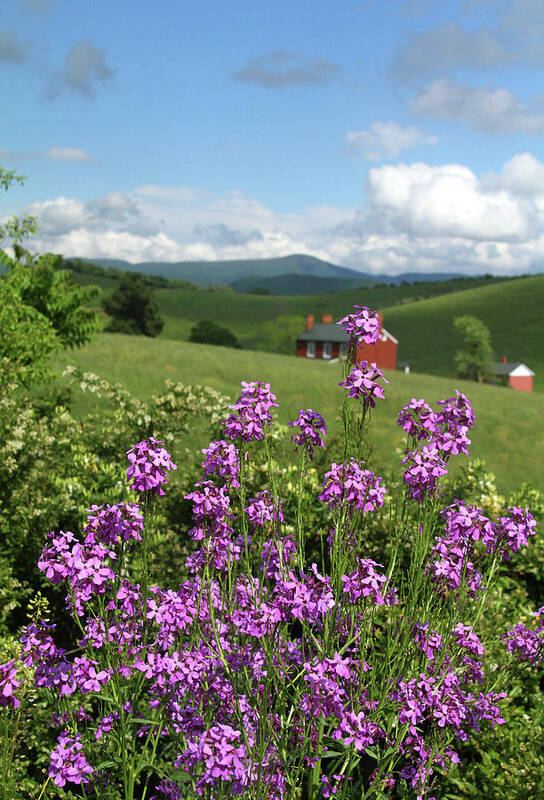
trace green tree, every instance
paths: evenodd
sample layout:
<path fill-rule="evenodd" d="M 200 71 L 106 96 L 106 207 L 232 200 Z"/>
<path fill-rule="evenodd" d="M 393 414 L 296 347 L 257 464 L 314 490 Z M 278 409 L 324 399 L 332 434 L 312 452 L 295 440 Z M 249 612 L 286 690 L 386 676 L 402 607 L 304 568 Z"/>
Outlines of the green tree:
<path fill-rule="evenodd" d="M 191 328 L 189 340 L 191 342 L 215 345 L 241 349 L 241 345 L 235 335 L 227 329 L 209 320 L 203 320 Z"/>
<path fill-rule="evenodd" d="M 36 232 L 37 230 L 37 219 L 29 215 L 25 215 L 21 218 L 14 216 L 10 217 L 8 220 L 0 224 L 0 242 L 8 238 L 13 243 L 19 242 L 24 238 Z M 0 191 L 8 191 L 13 184 L 23 185 L 25 177 L 17 174 L 15 171 L 3 169 L 0 165 Z"/>
<path fill-rule="evenodd" d="M 117 332 L 129 334 L 142 334 L 149 337 L 155 337 L 161 332 L 164 323 L 159 314 L 159 310 L 151 288 L 140 273 L 128 272 L 122 275 L 119 286 L 109 297 L 105 298 L 102 305 L 107 314 L 111 317 L 106 329 L 111 332 Z"/>
<path fill-rule="evenodd" d="M 300 316 L 290 315 L 281 315 L 273 320 L 266 322 L 262 327 L 262 337 L 263 341 L 259 348 L 269 351 L 291 355 L 295 355 L 297 337 L 304 331 L 305 325 L 305 318 Z"/>
<path fill-rule="evenodd" d="M 489 377 L 493 353 L 491 342 L 491 334 L 487 326 L 479 318 L 469 315 L 454 318 L 454 329 L 462 341 L 462 345 L 455 355 L 455 363 L 459 377 L 470 379 L 478 382 L 482 382 Z"/>
<path fill-rule="evenodd" d="M 71 271 L 64 268 L 63 256 L 48 253 L 41 256 L 34 256 L 17 244 L 13 244 L 15 258 L 0 250 L 0 261 L 8 272 L 7 281 L 17 292 L 23 304 L 33 308 L 49 321 L 55 332 L 61 347 L 78 347 L 89 341 L 98 326 L 98 317 L 95 310 L 89 307 L 91 300 L 100 292 L 97 286 L 81 286 L 74 282 Z"/>

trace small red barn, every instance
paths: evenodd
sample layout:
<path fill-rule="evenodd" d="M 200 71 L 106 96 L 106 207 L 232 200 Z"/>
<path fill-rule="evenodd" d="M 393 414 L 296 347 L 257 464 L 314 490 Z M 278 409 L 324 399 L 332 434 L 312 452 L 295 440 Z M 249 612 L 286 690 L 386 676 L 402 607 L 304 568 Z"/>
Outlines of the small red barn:
<path fill-rule="evenodd" d="M 505 356 L 501 361 L 493 364 L 491 372 L 495 376 L 504 384 L 508 384 L 514 389 L 519 391 L 532 392 L 532 384 L 534 373 L 523 362 L 509 363 Z"/>
<path fill-rule="evenodd" d="M 296 353 L 297 357 L 328 359 L 346 358 L 348 351 L 349 335 L 333 322 L 332 314 L 324 314 L 318 324 L 313 314 L 308 314 L 305 331 L 297 337 Z M 398 340 L 394 337 L 382 326 L 380 339 L 374 346 L 363 343 L 357 344 L 356 361 L 365 360 L 376 363 L 379 368 L 395 370 L 397 353 Z"/>

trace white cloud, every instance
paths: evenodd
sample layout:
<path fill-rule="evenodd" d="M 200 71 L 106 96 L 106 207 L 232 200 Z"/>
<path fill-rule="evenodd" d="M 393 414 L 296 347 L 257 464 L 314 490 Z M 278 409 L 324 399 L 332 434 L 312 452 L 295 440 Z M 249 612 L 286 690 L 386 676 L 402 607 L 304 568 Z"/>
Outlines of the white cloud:
<path fill-rule="evenodd" d="M 433 136 L 427 136 L 418 128 L 414 126 L 403 127 L 392 121 L 373 122 L 368 129 L 359 131 L 350 131 L 346 133 L 347 152 L 354 156 L 370 161 L 377 161 L 386 158 L 396 158 L 403 150 L 412 149 L 420 145 L 437 145 L 437 138 Z"/>
<path fill-rule="evenodd" d="M 405 271 L 458 271 L 480 275 L 485 272 L 512 274 L 544 268 L 544 164 L 528 153 L 519 154 L 505 163 L 500 173 L 478 176 L 461 164 L 434 166 L 421 163 L 379 166 L 369 170 L 364 204 L 358 209 L 318 206 L 296 214 L 279 214 L 239 190 L 220 194 L 187 187 L 147 185 L 126 193 L 116 192 L 85 202 L 77 198 L 60 197 L 34 204 L 25 210 L 39 217 L 40 231 L 29 243 L 31 250 L 59 252 L 69 256 L 122 258 L 132 262 L 262 258 L 303 252 L 340 264 L 372 272 L 399 273 Z"/>
<path fill-rule="evenodd" d="M 528 108 L 510 91 L 504 88 L 494 89 L 456 84 L 448 79 L 441 79 L 425 87 L 413 100 L 411 106 L 413 113 L 423 116 L 453 120 L 467 124 L 476 129 L 492 133 L 506 133 L 517 132 L 527 134 L 538 134 L 544 129 L 544 115 Z"/>
<path fill-rule="evenodd" d="M 377 226 L 416 236 L 462 238 L 477 241 L 521 241 L 529 236 L 532 221 L 520 200 L 504 189 L 499 188 L 491 192 L 486 192 L 469 168 L 456 164 L 434 167 L 419 163 L 409 165 L 388 166 L 370 169 L 367 180 L 367 200 Z"/>
<path fill-rule="evenodd" d="M 50 147 L 45 154 L 47 158 L 59 161 L 86 162 L 91 160 L 89 154 L 85 151 L 79 148 L 63 147 Z"/>

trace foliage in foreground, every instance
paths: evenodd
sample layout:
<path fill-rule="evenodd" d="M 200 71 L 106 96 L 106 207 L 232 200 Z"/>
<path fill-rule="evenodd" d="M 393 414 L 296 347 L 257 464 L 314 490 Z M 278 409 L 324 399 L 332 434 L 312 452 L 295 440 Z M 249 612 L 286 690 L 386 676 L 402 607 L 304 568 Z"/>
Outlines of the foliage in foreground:
<path fill-rule="evenodd" d="M 384 394 L 381 371 L 363 362 L 345 370 L 345 441 L 342 459 L 327 471 L 307 513 L 305 484 L 314 450 L 324 444 L 325 422 L 309 408 L 291 423 L 299 458 L 290 493 L 274 460 L 270 429 L 276 400 L 267 384 L 247 383 L 223 426 L 223 437 L 206 448 L 202 479 L 185 498 L 192 504 L 191 551 L 186 580 L 174 590 L 154 583 L 152 553 L 160 533 L 156 520 L 157 506 L 174 463 L 163 444 L 150 436 L 129 450 L 127 475 L 135 500 L 91 507 L 81 536 L 54 532 L 39 559 L 39 568 L 53 584 L 64 584 L 79 641 L 68 653 L 53 641 L 54 623 L 39 608 L 21 640 L 22 648 L 0 669 L 5 741 L 2 778 L 5 796 L 14 791 L 10 770 L 19 716 L 36 690 L 48 697 L 57 733 L 43 790 L 54 784 L 57 795 L 114 798 L 244 797 L 248 798 L 387 797 L 429 796 L 436 771 L 458 760 L 458 743 L 467 742 L 473 730 L 504 723 L 503 707 L 518 664 L 540 664 L 544 636 L 538 611 L 535 626 L 516 621 L 509 629 L 489 628 L 489 614 L 500 570 L 534 532 L 534 518 L 520 506 L 487 512 L 455 497 L 444 506 L 439 494 L 451 455 L 467 451 L 474 413 L 463 394 L 440 402 L 438 411 L 415 399 L 402 410 L 398 421 L 410 438 L 403 464 L 403 493 L 391 492 L 388 503 L 384 481 L 368 468 L 366 434 L 372 409 Z M 343 321 L 351 334 L 375 341 L 376 323 L 364 309 Z M 371 558 L 372 530 L 387 531 L 385 567 Z M 261 463 L 268 487 L 254 492 L 255 465 Z"/>

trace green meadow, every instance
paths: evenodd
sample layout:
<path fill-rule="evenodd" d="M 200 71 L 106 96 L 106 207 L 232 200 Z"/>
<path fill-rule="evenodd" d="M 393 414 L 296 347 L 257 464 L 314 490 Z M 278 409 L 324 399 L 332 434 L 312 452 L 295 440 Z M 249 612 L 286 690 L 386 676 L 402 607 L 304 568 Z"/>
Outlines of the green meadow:
<path fill-rule="evenodd" d="M 237 295 L 229 292 L 183 289 L 159 289 L 155 293 L 165 323 L 162 338 L 187 340 L 192 326 L 197 320 L 208 319 L 226 326 L 237 336 L 244 348 L 266 350 L 271 325 L 280 315 L 298 318 L 302 331 L 305 317 L 308 313 L 321 314 L 329 311 L 337 320 L 349 311 L 355 303 L 378 309 L 383 313 L 385 327 L 399 340 L 398 359 L 409 362 L 413 371 L 445 377 L 454 376 L 454 355 L 460 344 L 453 331 L 453 318 L 465 314 L 477 316 L 489 327 L 497 360 L 504 356 L 513 362 L 523 361 L 535 372 L 534 391 L 544 392 L 544 274 L 492 283 L 428 298 L 416 299 L 421 285 L 387 287 L 304 296 L 277 296 Z"/>
<path fill-rule="evenodd" d="M 295 417 L 300 408 L 310 407 L 324 415 L 331 433 L 339 432 L 339 419 L 342 396 L 338 383 L 341 378 L 339 363 L 320 362 L 263 352 L 241 351 L 177 341 L 111 334 L 101 334 L 82 349 L 63 353 L 57 362 L 59 368 L 70 363 L 123 386 L 144 400 L 161 391 L 166 379 L 192 384 L 208 385 L 234 398 L 238 395 L 241 380 L 269 381 L 280 402 L 280 420 L 284 422 Z M 417 373 L 406 375 L 399 371 L 386 374 L 391 383 L 386 389 L 387 400 L 378 403 L 371 426 L 374 463 L 383 468 L 398 469 L 404 438 L 395 421 L 400 408 L 413 397 L 423 397 L 430 403 L 453 395 L 456 388 L 467 394 L 476 411 L 477 424 L 472 436 L 471 458 L 484 458 L 490 471 L 496 475 L 499 488 L 503 493 L 518 488 L 522 482 L 529 482 L 544 491 L 542 447 L 542 420 L 544 405 L 540 393 L 526 394 L 503 388 Z M 90 402 L 77 394 L 75 399 L 81 410 Z M 455 459 L 457 467 L 467 463 L 468 457 L 460 456 Z"/>

